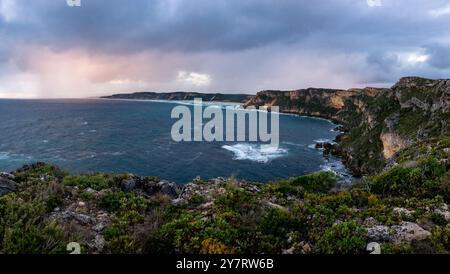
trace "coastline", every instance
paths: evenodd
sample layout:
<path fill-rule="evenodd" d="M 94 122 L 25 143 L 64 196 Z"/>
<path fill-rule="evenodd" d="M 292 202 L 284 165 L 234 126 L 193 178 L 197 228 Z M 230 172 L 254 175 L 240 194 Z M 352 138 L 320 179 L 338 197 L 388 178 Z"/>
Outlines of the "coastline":
<path fill-rule="evenodd" d="M 346 185 L 350 183 L 354 180 L 359 180 L 360 177 L 352 171 L 351 166 L 347 165 L 342 155 L 336 154 L 331 155 L 338 158 L 340 163 L 344 166 L 345 170 L 343 172 L 341 168 L 333 168 L 333 164 L 329 165 L 330 157 L 330 152 L 328 151 L 315 148 L 318 151 L 322 152 L 322 156 L 325 161 L 323 169 L 317 171 L 330 171 L 343 178 L 341 184 Z M 303 113 L 299 113 L 294 111 L 280 111 L 279 115 L 293 116 L 295 117 L 315 119 L 328 122 L 335 127 L 331 130 L 334 132 L 340 132 L 336 136 L 334 140 L 330 140 L 327 144 L 336 145 L 344 134 L 346 133 L 342 131 L 336 131 L 336 129 L 344 127 L 338 120 L 329 118 L 329 117 L 317 115 L 311 115 Z M 163 100 L 141 99 L 106 98 L 100 98 L 92 98 L 100 100 L 125 101 L 130 102 L 136 101 L 141 102 L 168 103 L 172 104 L 195 105 L 192 100 Z M 210 102 L 202 102 L 203 105 L 210 105 L 235 106 L 241 106 L 237 110 L 246 110 L 244 103 L 236 103 L 216 101 Z M 270 110 L 256 109 L 256 111 L 267 112 Z M 318 145 L 317 141 L 314 145 Z"/>

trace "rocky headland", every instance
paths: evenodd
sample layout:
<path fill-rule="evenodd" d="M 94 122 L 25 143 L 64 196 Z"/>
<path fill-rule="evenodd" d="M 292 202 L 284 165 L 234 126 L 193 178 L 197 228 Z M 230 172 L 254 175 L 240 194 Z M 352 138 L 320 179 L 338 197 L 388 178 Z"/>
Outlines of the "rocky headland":
<path fill-rule="evenodd" d="M 433 80 L 416 77 L 406 77 L 401 79 L 391 88 L 373 88 L 341 90 L 311 88 L 307 89 L 290 91 L 262 91 L 247 102 L 244 106 L 279 106 L 282 112 L 326 118 L 334 121 L 342 125 L 343 134 L 339 136 L 332 152 L 342 156 L 344 161 L 356 175 L 370 175 L 381 171 L 387 162 L 392 161 L 398 152 L 421 141 L 434 137 L 448 136 L 450 132 L 450 80 Z"/>
<path fill-rule="evenodd" d="M 171 92 L 167 93 L 147 92 L 135 92 L 137 93 L 123 94 L 113 94 L 115 95 L 100 97 L 106 99 L 116 99 L 139 100 L 163 100 L 186 101 L 191 101 L 197 98 L 201 98 L 205 102 L 223 102 L 244 103 L 248 101 L 253 95 L 241 94 L 232 94 L 210 93 L 184 92 Z"/>

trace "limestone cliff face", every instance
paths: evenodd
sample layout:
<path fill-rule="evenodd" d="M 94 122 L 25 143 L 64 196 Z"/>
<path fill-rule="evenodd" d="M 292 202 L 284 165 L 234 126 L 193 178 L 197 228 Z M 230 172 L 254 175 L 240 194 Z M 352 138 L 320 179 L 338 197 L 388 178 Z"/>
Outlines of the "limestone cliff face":
<path fill-rule="evenodd" d="M 357 176 L 381 171 L 387 159 L 394 157 L 401 150 L 427 138 L 446 135 L 450 134 L 450 80 L 432 80 L 415 77 L 404 77 L 391 88 L 373 88 L 342 90 L 312 88 L 292 91 L 262 91 L 248 101 L 244 106 L 279 106 L 281 111 L 295 114 L 323 117 L 338 122 L 344 126 L 346 133 L 338 138 L 338 144 L 334 151 L 340 155 Z"/>

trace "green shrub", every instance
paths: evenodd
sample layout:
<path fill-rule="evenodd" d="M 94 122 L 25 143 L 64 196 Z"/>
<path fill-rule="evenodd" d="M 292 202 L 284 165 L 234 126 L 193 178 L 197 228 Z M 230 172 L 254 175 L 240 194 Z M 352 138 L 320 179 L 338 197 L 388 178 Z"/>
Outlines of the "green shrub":
<path fill-rule="evenodd" d="M 32 165 L 23 171 L 19 171 L 14 173 L 15 177 L 15 181 L 19 183 L 25 182 L 29 180 L 36 179 L 40 179 L 42 175 L 46 175 L 54 177 L 59 179 L 63 178 L 67 176 L 67 172 L 64 171 L 55 166 L 43 163 L 39 163 Z"/>
<path fill-rule="evenodd" d="M 171 241 L 173 246 L 176 253 L 193 254 L 199 254 L 202 248 L 202 232 L 204 231 L 206 224 L 200 215 L 189 213 L 182 213 L 178 218 L 171 221 L 167 223 L 162 226 L 159 232 L 161 238 L 167 241 Z"/>
<path fill-rule="evenodd" d="M 439 226 L 435 228 L 432 232 L 432 240 L 434 244 L 440 252 L 450 252 L 450 224 L 445 225 L 447 226 Z"/>
<path fill-rule="evenodd" d="M 65 248 L 68 241 L 63 231 L 53 224 L 48 225 L 38 224 L 37 225 L 31 224 L 26 224 L 22 227 L 16 226 L 6 228 L 2 245 L 4 254 L 61 254 L 65 253 Z"/>
<path fill-rule="evenodd" d="M 408 244 L 382 244 L 381 246 L 381 250 L 382 254 L 412 254 L 413 252 L 413 248 Z"/>
<path fill-rule="evenodd" d="M 319 193 L 326 193 L 330 191 L 336 184 L 338 177 L 334 173 L 330 172 L 319 172 L 308 175 L 304 176 L 295 178 L 291 180 L 291 185 L 296 186 L 301 186 L 306 192 Z"/>
<path fill-rule="evenodd" d="M 142 212 L 149 208 L 153 204 L 143 196 L 139 196 L 133 193 L 117 192 L 109 192 L 102 197 L 100 202 L 100 206 L 105 209 L 111 212 L 119 211 L 125 211 L 134 210 Z"/>
<path fill-rule="evenodd" d="M 225 212 L 229 211 L 236 212 L 239 214 L 245 214 L 251 211 L 257 211 L 259 203 L 255 194 L 251 192 L 244 189 L 239 188 L 235 188 L 227 191 L 226 193 L 218 197 L 215 201 L 215 205 L 216 209 L 220 212 Z"/>
<path fill-rule="evenodd" d="M 286 235 L 292 230 L 294 225 L 294 221 L 293 217 L 290 212 L 283 210 L 275 208 L 271 208 L 262 216 L 261 221 L 259 226 L 261 231 L 266 234 L 271 234 L 277 237 L 286 238 Z"/>
<path fill-rule="evenodd" d="M 419 162 L 418 166 L 414 168 L 397 166 L 382 174 L 369 179 L 368 184 L 371 190 L 375 193 L 385 196 L 389 195 L 396 196 L 409 196 L 423 198 L 432 198 L 438 195 L 445 195 L 445 190 L 442 186 L 441 177 L 445 176 L 446 169 L 445 165 L 441 163 L 434 158 L 427 158 Z"/>
<path fill-rule="evenodd" d="M 364 227 L 359 225 L 352 221 L 348 222 L 337 224 L 326 230 L 324 234 L 320 238 L 315 247 L 316 252 L 323 254 L 360 254 L 364 252 L 366 245 L 365 239 L 366 231 Z"/>
<path fill-rule="evenodd" d="M 65 177 L 62 184 L 69 186 L 77 186 L 82 189 L 91 188 L 98 191 L 118 186 L 119 182 L 113 177 L 108 175 L 102 174 L 97 174 L 93 175 L 89 175 L 69 176 Z"/>
<path fill-rule="evenodd" d="M 64 234 L 55 224 L 47 224 L 43 222 L 43 217 L 46 212 L 47 206 L 45 202 L 41 201 L 25 201 L 16 194 L 11 194 L 0 198 L 0 253 L 13 254 L 37 254 L 62 253 L 67 242 Z"/>
<path fill-rule="evenodd" d="M 113 254 L 138 254 L 142 253 L 142 250 L 139 243 L 138 242 L 134 237 L 126 235 L 122 235 L 112 239 L 108 244 L 109 251 Z"/>

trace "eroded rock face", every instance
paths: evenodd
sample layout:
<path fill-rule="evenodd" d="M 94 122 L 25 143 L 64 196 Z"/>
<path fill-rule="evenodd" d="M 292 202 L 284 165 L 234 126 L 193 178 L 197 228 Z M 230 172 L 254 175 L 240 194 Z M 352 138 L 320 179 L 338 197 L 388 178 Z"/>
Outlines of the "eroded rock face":
<path fill-rule="evenodd" d="M 163 181 L 158 182 L 154 180 L 147 178 L 131 175 L 127 178 L 121 182 L 121 190 L 125 192 L 137 192 L 135 193 L 151 196 L 155 195 L 159 193 L 168 196 L 173 199 L 177 198 L 181 192 L 181 187 L 175 183 L 163 180 Z"/>
<path fill-rule="evenodd" d="M 17 191 L 17 183 L 12 180 L 14 180 L 14 176 L 12 174 L 6 173 L 1 173 L 0 176 L 0 196 L 6 195 L 6 194 Z"/>
<path fill-rule="evenodd" d="M 398 134 L 390 132 L 391 133 L 383 133 L 380 137 L 381 140 L 383 145 L 383 154 L 385 159 L 388 159 L 395 155 L 397 152 L 404 148 L 408 147 L 409 143 L 399 136 Z"/>

